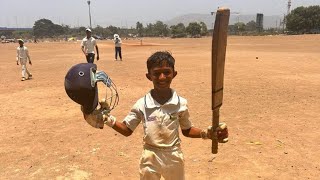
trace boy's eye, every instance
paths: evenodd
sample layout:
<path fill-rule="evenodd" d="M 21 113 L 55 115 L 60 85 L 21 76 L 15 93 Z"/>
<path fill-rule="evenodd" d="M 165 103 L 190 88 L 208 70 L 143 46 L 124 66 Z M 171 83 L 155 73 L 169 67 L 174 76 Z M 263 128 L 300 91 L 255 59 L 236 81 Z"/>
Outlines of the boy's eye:
<path fill-rule="evenodd" d="M 170 75 L 171 72 L 170 71 L 166 71 L 162 73 L 167 76 Z"/>
<path fill-rule="evenodd" d="M 153 75 L 158 77 L 159 76 L 162 74 L 166 76 L 170 75 L 171 72 L 169 71 L 166 71 L 162 72 L 154 72 Z"/>

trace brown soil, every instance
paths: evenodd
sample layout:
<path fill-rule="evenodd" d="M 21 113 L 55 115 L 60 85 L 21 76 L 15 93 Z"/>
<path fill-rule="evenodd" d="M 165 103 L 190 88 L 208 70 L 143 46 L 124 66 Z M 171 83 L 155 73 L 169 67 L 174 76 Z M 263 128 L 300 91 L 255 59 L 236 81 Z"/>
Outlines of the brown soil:
<path fill-rule="evenodd" d="M 229 142 L 219 146 L 219 152 L 215 157 L 211 153 L 211 142 L 198 139 L 191 139 L 182 136 L 182 146 L 185 157 L 186 179 L 317 179 L 320 174 L 320 133 L 319 129 L 320 115 L 320 35 L 299 36 L 229 37 L 228 43 L 225 74 L 224 101 L 221 110 L 220 119 L 228 124 L 230 135 Z M 131 137 L 126 138 L 107 127 L 102 130 L 92 128 L 83 119 L 79 106 L 68 98 L 64 89 L 64 78 L 69 68 L 73 65 L 85 61 L 80 49 L 80 42 L 49 42 L 35 44 L 27 43 L 33 63 L 30 68 L 35 79 L 21 82 L 21 68 L 15 64 L 16 43 L 0 44 L 0 73 L 0 100 L 0 177 L 7 179 L 139 179 L 139 160 L 142 149 L 142 141 L 143 131 L 140 125 Z M 143 42 L 151 46 L 133 46 L 129 44 L 140 44 L 139 40 L 123 40 L 123 61 L 114 61 L 114 49 L 111 41 L 98 41 L 102 59 L 97 62 L 98 68 L 108 73 L 116 84 L 120 94 L 120 105 L 112 112 L 120 121 L 124 118 L 133 104 L 151 88 L 152 84 L 145 78 L 146 68 L 146 59 L 156 50 L 170 50 L 176 59 L 176 67 L 178 74 L 171 86 L 182 96 L 188 99 L 192 122 L 196 127 L 205 128 L 211 123 L 211 83 L 210 77 L 211 38 L 201 38 L 199 39 L 144 39 Z"/>

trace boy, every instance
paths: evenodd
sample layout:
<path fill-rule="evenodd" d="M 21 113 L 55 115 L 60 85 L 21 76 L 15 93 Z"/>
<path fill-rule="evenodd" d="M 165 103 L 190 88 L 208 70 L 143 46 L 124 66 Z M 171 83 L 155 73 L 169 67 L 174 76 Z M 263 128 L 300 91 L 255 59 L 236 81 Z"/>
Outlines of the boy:
<path fill-rule="evenodd" d="M 22 68 L 22 76 L 21 81 L 25 81 L 26 79 L 30 79 L 32 78 L 32 74 L 28 71 L 27 66 L 27 60 L 29 60 L 29 64 L 32 65 L 32 63 L 29 54 L 28 48 L 24 46 L 24 41 L 22 39 L 18 39 L 19 47 L 18 46 L 17 51 L 16 62 L 18 66 L 20 61 L 20 63 Z M 26 74 L 28 74 L 28 77 L 26 77 Z"/>
<path fill-rule="evenodd" d="M 144 130 L 144 149 L 140 161 L 140 179 L 147 179 L 145 180 L 155 179 L 159 180 L 162 176 L 166 179 L 176 179 L 174 180 L 184 179 L 184 160 L 180 145 L 181 141 L 179 137 L 179 126 L 181 127 L 182 133 L 185 137 L 196 138 L 211 139 L 212 135 L 211 128 L 209 131 L 193 127 L 189 119 L 189 114 L 187 104 L 187 100 L 177 95 L 177 92 L 170 87 L 172 81 L 178 73 L 174 68 L 175 61 L 169 52 L 160 52 L 155 53 L 148 58 L 147 63 L 148 71 L 146 75 L 147 79 L 153 82 L 154 88 L 143 97 L 136 102 L 129 113 L 122 122 L 116 121 L 115 117 L 108 115 L 102 118 L 105 124 L 111 127 L 118 132 L 125 136 L 130 136 L 139 124 L 142 123 Z M 217 130 L 219 142 L 226 142 L 222 141 L 229 136 L 226 128 Z M 91 115 L 84 114 L 85 119 L 88 120 Z M 107 104 L 100 103 L 102 108 Z"/>
<path fill-rule="evenodd" d="M 85 56 L 88 63 L 92 63 L 94 62 L 95 54 L 94 48 L 96 49 L 97 55 L 97 62 L 99 59 L 99 52 L 97 44 L 95 38 L 94 39 L 91 35 L 91 29 L 87 28 L 86 31 L 86 37 L 84 38 L 83 39 L 81 43 L 81 49 Z"/>

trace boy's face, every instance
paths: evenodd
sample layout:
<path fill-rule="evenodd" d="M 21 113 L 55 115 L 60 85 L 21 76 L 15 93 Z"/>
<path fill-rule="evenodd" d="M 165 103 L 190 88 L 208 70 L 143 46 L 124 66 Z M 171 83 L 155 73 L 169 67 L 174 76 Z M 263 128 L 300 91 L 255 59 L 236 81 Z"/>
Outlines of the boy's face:
<path fill-rule="evenodd" d="M 161 65 L 163 66 L 157 66 L 150 69 L 146 76 L 149 80 L 153 82 L 154 88 L 155 89 L 161 90 L 170 88 L 170 85 L 173 79 L 177 74 L 177 71 L 174 71 L 173 68 L 168 66 L 167 63 L 165 63 Z"/>

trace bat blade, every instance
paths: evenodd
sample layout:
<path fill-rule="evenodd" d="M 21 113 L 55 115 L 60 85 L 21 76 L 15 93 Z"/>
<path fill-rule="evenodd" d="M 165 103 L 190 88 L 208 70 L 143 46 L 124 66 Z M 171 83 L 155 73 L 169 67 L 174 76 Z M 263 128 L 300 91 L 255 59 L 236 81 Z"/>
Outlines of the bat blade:
<path fill-rule="evenodd" d="M 225 59 L 227 42 L 228 24 L 229 24 L 230 10 L 225 8 L 217 9 L 213 34 L 212 39 L 212 58 L 211 56 L 212 63 L 211 67 L 212 67 L 212 121 L 212 130 L 214 133 L 219 124 L 219 112 L 221 105 L 222 107 L 223 95 L 224 69 L 225 65 Z M 212 153 L 217 155 L 218 151 L 218 140 L 215 132 L 212 140 Z"/>

